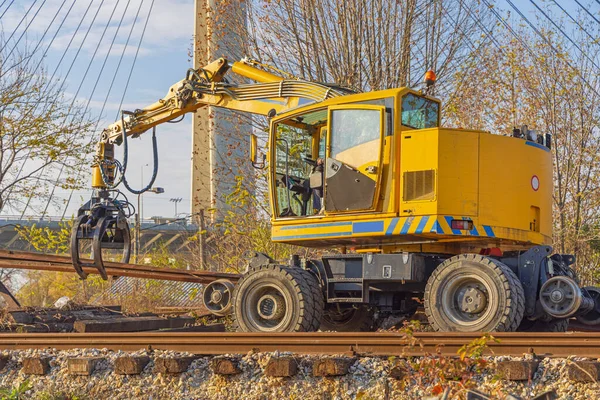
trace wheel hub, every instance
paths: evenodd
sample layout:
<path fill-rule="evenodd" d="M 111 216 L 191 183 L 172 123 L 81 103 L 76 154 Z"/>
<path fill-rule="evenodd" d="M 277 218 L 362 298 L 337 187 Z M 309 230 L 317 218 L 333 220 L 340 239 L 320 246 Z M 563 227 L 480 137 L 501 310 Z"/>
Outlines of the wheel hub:
<path fill-rule="evenodd" d="M 483 311 L 487 304 L 487 298 L 484 292 L 480 288 L 474 287 L 469 286 L 462 289 L 459 294 L 459 305 L 460 309 L 464 312 L 473 314 L 477 314 Z"/>
<path fill-rule="evenodd" d="M 211 293 L 211 302 L 214 303 L 219 303 L 222 301 L 223 297 L 223 293 L 219 290 L 216 290 Z"/>
<path fill-rule="evenodd" d="M 275 320 L 279 319 L 284 316 L 285 310 L 285 301 L 280 295 L 276 294 L 267 294 L 262 296 L 257 303 L 257 311 L 260 317 L 266 320 Z"/>
<path fill-rule="evenodd" d="M 565 295 L 562 290 L 556 289 L 558 290 L 553 290 L 550 295 L 550 297 L 551 301 L 555 303 L 559 303 L 564 299 Z"/>
<path fill-rule="evenodd" d="M 543 284 L 540 290 L 540 302 L 544 311 L 554 318 L 568 318 L 576 314 L 582 304 L 583 298 L 582 293 L 577 284 L 574 280 L 566 276 L 556 276 L 551 278 Z"/>

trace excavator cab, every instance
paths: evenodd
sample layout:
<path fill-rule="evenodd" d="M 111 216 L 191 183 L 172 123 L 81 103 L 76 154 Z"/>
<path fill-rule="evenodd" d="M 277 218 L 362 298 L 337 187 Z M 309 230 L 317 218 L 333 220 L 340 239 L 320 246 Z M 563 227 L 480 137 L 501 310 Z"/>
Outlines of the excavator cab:
<path fill-rule="evenodd" d="M 278 219 L 297 219 L 302 218 L 321 219 L 326 216 L 339 214 L 376 211 L 378 206 L 378 195 L 381 185 L 383 165 L 382 153 L 385 137 L 390 135 L 391 125 L 390 112 L 384 105 L 368 104 L 338 104 L 297 113 L 274 120 L 271 127 L 271 145 L 270 164 L 272 169 L 273 195 L 273 215 Z"/>

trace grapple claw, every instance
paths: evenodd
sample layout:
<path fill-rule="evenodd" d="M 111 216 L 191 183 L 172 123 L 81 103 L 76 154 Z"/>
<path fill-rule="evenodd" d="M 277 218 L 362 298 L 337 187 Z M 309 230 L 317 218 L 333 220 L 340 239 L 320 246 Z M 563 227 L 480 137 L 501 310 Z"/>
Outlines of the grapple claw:
<path fill-rule="evenodd" d="M 88 274 L 84 271 L 85 267 L 97 269 L 103 280 L 108 279 L 103 257 L 103 250 L 121 250 L 120 259 L 115 260 L 124 263 L 128 263 L 130 258 L 131 250 L 130 229 L 125 215 L 118 202 L 106 199 L 102 201 L 96 201 L 92 206 L 90 201 L 79 210 L 79 216 L 73 227 L 71 237 L 71 254 L 73 266 L 81 279 L 86 279 Z M 82 262 L 81 255 L 87 247 L 91 252 L 91 262 Z M 83 247 L 82 243 L 90 243 L 91 245 Z"/>

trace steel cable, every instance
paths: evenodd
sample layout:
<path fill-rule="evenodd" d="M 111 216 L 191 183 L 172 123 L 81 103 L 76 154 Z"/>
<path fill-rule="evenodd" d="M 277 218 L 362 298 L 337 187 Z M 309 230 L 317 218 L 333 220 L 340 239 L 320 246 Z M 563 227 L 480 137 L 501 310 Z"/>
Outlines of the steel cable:
<path fill-rule="evenodd" d="M 10 41 L 14 35 L 33 7 L 37 2 L 39 0 L 34 0 L 33 2 L 25 14 L 15 28 L 9 37 L 5 42 L 0 49 L 0 53 L 3 51 L 6 46 Z M 2 18 L 6 12 L 12 3 L 9 6 L 2 15 Z"/>
<path fill-rule="evenodd" d="M 0 16 L 0 21 L 5 14 L 10 8 L 15 1 L 16 0 L 12 0 L 11 2 Z M 7 0 L 3 0 L 5 1 L 1 4 L 3 5 L 5 4 Z M 2 7 L 1 5 L 0 8 Z"/>
<path fill-rule="evenodd" d="M 17 47 L 21 40 L 27 32 L 32 23 L 34 22 L 37 16 L 45 4 L 47 0 L 43 0 L 42 4 L 40 6 L 21 34 L 17 40 L 9 53 L 6 57 L 8 60 L 12 54 Z"/>
<path fill-rule="evenodd" d="M 130 30 L 121 54 L 110 84 L 95 126 L 93 132 L 95 132 L 99 124 L 106 105 L 108 101 L 113 86 L 121 66 L 128 45 L 135 27 L 140 11 L 145 0 L 142 0 L 138 8 Z M 61 220 L 63 220 L 71 200 L 74 192 L 74 187 L 70 193 L 62 214 Z M 76 177 L 76 181 L 78 181 L 82 171 L 83 171 L 83 168 L 80 168 Z M 90 140 L 90 143 L 93 139 L 93 136 Z"/>
<path fill-rule="evenodd" d="M 49 82 L 53 81 L 55 75 L 63 60 L 67 53 L 85 18 L 90 9 L 92 2 L 90 2 L 86 10 L 70 40 L 61 57 L 49 81 Z M 34 69 L 28 82 L 29 83 L 41 65 L 45 56 L 49 50 L 66 20 L 77 0 L 75 0 L 71 6 L 68 11 L 47 47 L 44 53 L 40 59 L 35 69 Z M 25 162 L 23 162 L 20 167 L 15 179 L 18 180 L 24 168 Z M 11 186 L 6 197 L 9 198 L 12 192 L 14 186 Z M 30 149 L 25 159 L 28 159 L 32 151 Z M 31 111 L 35 112 L 37 106 Z"/>

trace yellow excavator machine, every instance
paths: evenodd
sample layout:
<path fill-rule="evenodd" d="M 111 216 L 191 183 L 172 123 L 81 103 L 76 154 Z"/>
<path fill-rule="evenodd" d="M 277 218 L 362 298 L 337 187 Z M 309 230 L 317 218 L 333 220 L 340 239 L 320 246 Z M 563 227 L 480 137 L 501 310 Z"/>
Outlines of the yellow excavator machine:
<path fill-rule="evenodd" d="M 422 305 L 433 329 L 444 331 L 468 331 L 565 330 L 571 316 L 591 325 L 600 323 L 600 290 L 593 287 L 581 288 L 573 269 L 575 256 L 552 253 L 552 177 L 551 138 L 523 127 L 507 137 L 486 132 L 441 127 L 441 102 L 428 94 L 436 76 L 429 70 L 423 90 L 402 88 L 360 93 L 339 86 L 285 78 L 266 71 L 250 59 L 230 64 L 222 58 L 202 68 L 188 71 L 186 78 L 172 86 L 165 97 L 140 111 L 122 112 L 122 118 L 101 132 L 92 174 L 93 198 L 81 208 L 72 235 L 71 249 L 75 270 L 85 279 L 80 243 L 92 241 L 93 264 L 106 279 L 101 250 L 122 251 L 122 262 L 129 261 L 131 243 L 128 221 L 131 205 L 117 188 L 121 184 L 135 194 L 152 187 L 158 164 L 154 127 L 209 105 L 266 116 L 271 124 L 266 155 L 259 155 L 258 139 L 251 133 L 251 161 L 254 167 L 268 169 L 273 241 L 309 247 L 337 249 L 317 260 L 294 256 L 283 262 L 258 252 L 249 257 L 247 271 L 235 286 L 219 280 L 205 287 L 203 295 L 206 306 L 217 315 L 232 313 L 238 330 L 256 332 L 373 329 L 376 316 L 409 315 Z M 134 137 L 153 129 L 155 171 L 148 186 L 137 192 L 125 180 L 129 137 Z M 225 76 L 232 73 L 255 83 L 239 84 L 227 83 Z M 124 145 L 124 158 L 120 162 L 114 155 L 114 145 Z"/>

